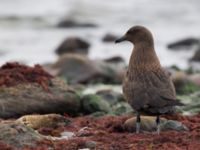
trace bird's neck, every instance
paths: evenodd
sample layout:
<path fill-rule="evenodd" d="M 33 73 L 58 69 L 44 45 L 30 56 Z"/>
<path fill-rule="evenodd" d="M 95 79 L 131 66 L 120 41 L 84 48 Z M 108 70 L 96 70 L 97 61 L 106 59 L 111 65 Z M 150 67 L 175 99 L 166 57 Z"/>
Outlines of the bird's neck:
<path fill-rule="evenodd" d="M 129 68 L 130 72 L 132 69 L 133 71 L 140 70 L 138 71 L 147 70 L 153 70 L 161 68 L 161 66 L 153 45 L 145 45 L 144 43 L 142 44 L 137 44 L 135 45 L 133 50 L 131 56 L 129 63 Z"/>

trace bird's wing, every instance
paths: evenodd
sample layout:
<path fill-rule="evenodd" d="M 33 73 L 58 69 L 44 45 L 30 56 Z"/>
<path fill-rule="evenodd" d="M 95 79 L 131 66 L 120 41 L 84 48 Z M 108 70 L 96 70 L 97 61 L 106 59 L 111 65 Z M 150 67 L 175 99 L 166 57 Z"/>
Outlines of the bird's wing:
<path fill-rule="evenodd" d="M 154 72 L 149 75 L 149 77 L 151 81 L 152 84 L 151 85 L 147 90 L 148 100 L 148 104 L 153 107 L 160 107 L 173 106 L 182 104 L 176 99 L 175 89 L 173 84 L 172 81 L 167 73 L 163 70 L 159 71 L 161 72 Z"/>

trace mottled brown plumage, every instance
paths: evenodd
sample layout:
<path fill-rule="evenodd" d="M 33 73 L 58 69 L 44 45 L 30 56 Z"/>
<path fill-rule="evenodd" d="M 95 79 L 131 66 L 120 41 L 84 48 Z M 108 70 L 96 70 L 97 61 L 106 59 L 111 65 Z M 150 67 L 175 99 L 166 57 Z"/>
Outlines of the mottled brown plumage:
<path fill-rule="evenodd" d="M 154 44 L 153 37 L 150 31 L 144 27 L 140 26 L 135 26 L 128 30 L 128 32 L 121 38 L 116 41 L 116 43 L 123 41 L 129 41 L 134 44 L 134 48 L 130 58 L 128 69 L 124 79 L 123 86 L 123 92 L 125 97 L 130 104 L 138 113 L 138 123 L 140 123 L 140 113 L 144 113 L 148 115 L 153 115 L 157 116 L 156 122 L 159 126 L 159 115 L 163 114 L 174 113 L 174 106 L 179 105 L 183 105 L 176 99 L 176 95 L 174 86 L 169 76 L 161 66 L 158 58 L 154 49 Z M 139 132 L 139 129 L 136 130 Z M 159 127 L 158 132 L 159 134 Z"/>

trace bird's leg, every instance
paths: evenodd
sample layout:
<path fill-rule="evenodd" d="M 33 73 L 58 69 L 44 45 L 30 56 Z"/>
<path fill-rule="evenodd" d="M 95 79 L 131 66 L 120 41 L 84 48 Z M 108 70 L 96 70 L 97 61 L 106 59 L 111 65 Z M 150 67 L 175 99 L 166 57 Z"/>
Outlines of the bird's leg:
<path fill-rule="evenodd" d="M 140 115 L 141 114 L 137 113 L 136 126 L 136 133 L 138 134 L 140 131 L 140 121 L 141 123 Z"/>
<path fill-rule="evenodd" d="M 160 117 L 161 116 L 157 115 L 156 119 L 157 131 L 158 136 L 160 133 Z"/>

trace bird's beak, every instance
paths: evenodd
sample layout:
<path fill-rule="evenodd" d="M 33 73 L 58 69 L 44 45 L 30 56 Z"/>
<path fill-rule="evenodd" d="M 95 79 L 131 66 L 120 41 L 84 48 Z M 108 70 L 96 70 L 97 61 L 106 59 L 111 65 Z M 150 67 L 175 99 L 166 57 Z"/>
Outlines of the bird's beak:
<path fill-rule="evenodd" d="M 127 40 L 125 35 L 115 41 L 115 43 L 119 43 Z"/>

